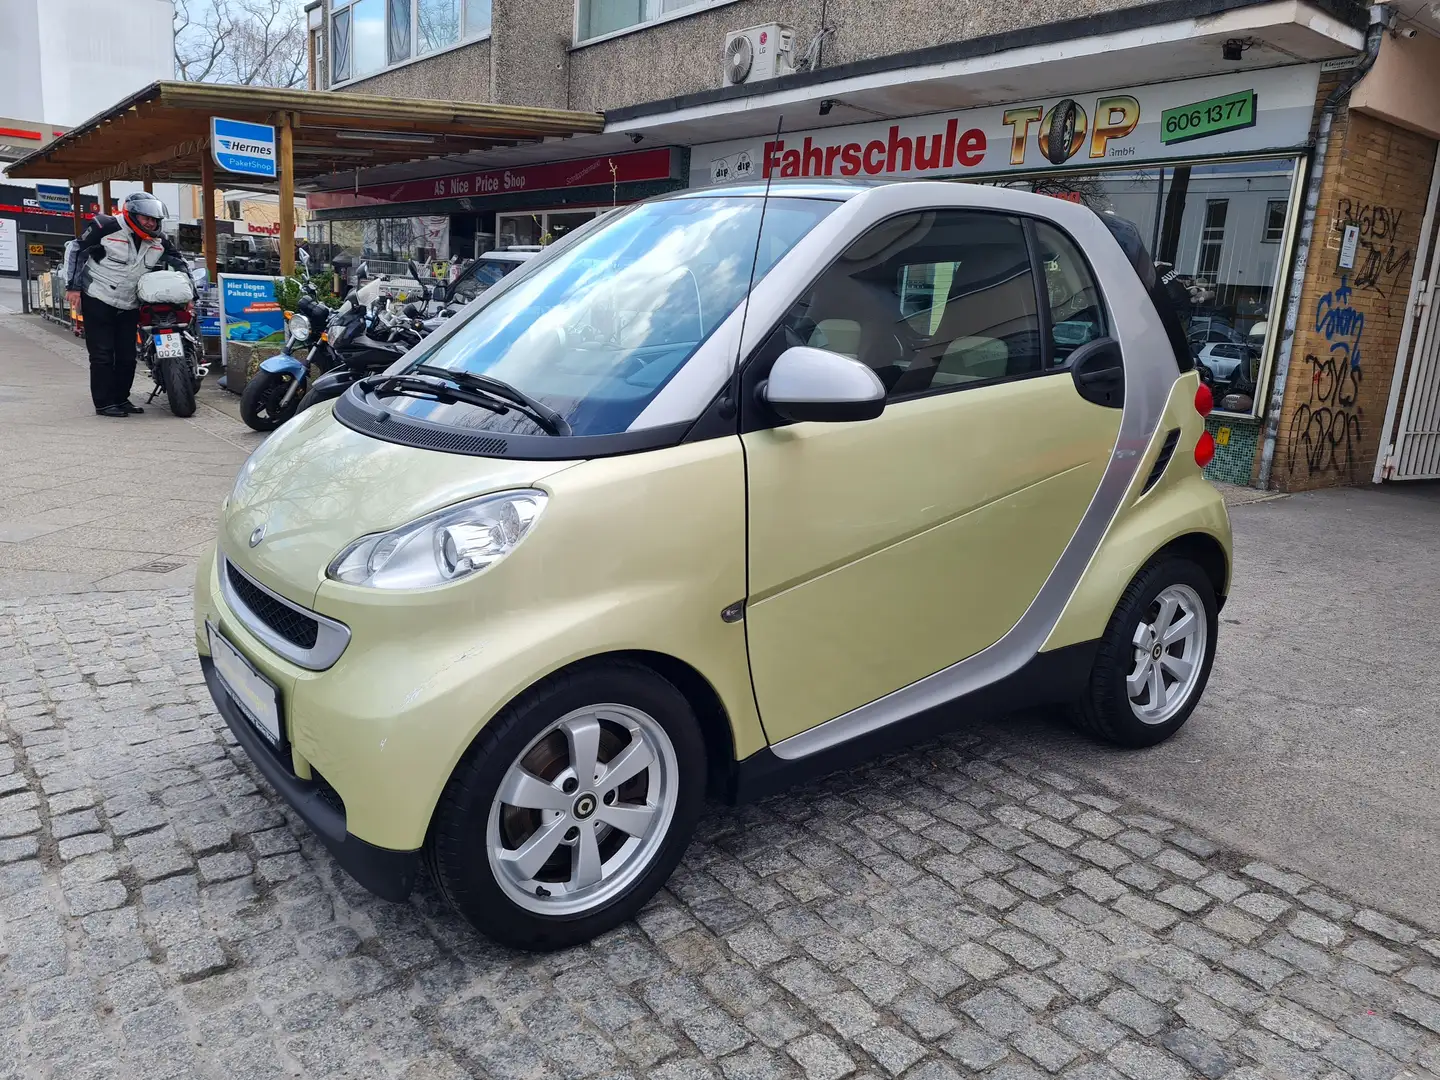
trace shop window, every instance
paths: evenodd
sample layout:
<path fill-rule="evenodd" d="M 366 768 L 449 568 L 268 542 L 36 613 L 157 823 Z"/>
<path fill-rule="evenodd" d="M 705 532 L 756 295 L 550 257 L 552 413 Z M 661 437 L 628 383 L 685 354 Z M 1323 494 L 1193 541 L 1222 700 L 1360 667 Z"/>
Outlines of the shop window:
<path fill-rule="evenodd" d="M 543 211 L 497 215 L 497 248 L 503 250 L 509 248 L 548 245 L 575 228 L 590 220 L 603 211 L 598 209 L 589 208 L 580 210 Z"/>
<path fill-rule="evenodd" d="M 888 388 L 890 401 L 1040 372 L 1043 365 L 1035 284 L 1023 226 L 1017 218 L 969 211 L 943 210 L 899 216 L 872 229 L 822 275 L 808 294 L 795 305 L 785 323 L 791 339 L 855 358 L 873 368 Z M 877 263 L 876 251 L 889 252 Z"/>
<path fill-rule="evenodd" d="M 356 78 L 363 78 L 385 69 L 490 34 L 492 0 L 331 0 L 331 85 L 337 85 Z"/>
<path fill-rule="evenodd" d="M 636 27 L 694 9 L 700 9 L 715 6 L 717 0 L 577 0 L 578 42 L 583 42 Z"/>
<path fill-rule="evenodd" d="M 1263 241 L 1267 243 L 1280 243 L 1283 239 L 1286 221 L 1287 200 L 1271 200 L 1267 201 Z"/>
<path fill-rule="evenodd" d="M 1196 273 L 1196 277 L 1209 281 L 1213 281 L 1219 269 L 1224 242 L 1225 228 L 1229 204 L 1228 200 L 1208 200 L 1206 204 L 1204 222 L 1201 238 Z"/>
<path fill-rule="evenodd" d="M 1270 331 L 1285 301 L 1279 287 L 1289 254 L 1285 249 L 1285 229 L 1295 198 L 1296 170 L 1293 158 L 1219 161 L 1176 166 L 1066 173 L 994 181 L 1006 186 L 1060 195 L 1102 214 L 1114 214 L 1136 224 L 1162 274 L 1186 334 L 1192 357 L 1214 374 L 1217 412 L 1255 417 L 1261 412 L 1276 344 Z M 1053 321 L 1058 333 L 1080 332 L 1056 315 Z M 1047 278 L 1053 266 L 1047 258 Z"/>

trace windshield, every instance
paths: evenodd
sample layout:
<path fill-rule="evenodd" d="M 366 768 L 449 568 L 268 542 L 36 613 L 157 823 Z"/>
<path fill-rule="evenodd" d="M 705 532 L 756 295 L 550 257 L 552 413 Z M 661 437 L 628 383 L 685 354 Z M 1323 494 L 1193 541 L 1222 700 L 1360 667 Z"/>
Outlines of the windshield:
<path fill-rule="evenodd" d="M 414 364 L 499 379 L 559 413 L 576 436 L 610 435 L 627 431 L 648 404 L 745 297 L 756 256 L 761 197 L 679 198 L 644 204 L 613 219 L 533 271 L 487 305 L 455 333 L 419 357 Z M 779 197 L 768 202 L 755 277 L 760 278 L 838 203 Z M 542 429 L 519 409 L 496 412 L 465 403 L 393 396 L 385 399 L 389 410 L 468 428 L 541 435 Z"/>

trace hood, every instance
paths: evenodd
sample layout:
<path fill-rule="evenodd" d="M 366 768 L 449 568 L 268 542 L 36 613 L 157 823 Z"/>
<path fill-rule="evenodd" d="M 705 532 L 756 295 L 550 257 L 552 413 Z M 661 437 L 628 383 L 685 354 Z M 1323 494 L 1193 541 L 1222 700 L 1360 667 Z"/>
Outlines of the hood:
<path fill-rule="evenodd" d="M 462 456 L 401 446 L 369 438 L 335 421 L 328 406 L 308 410 L 272 434 L 245 463 L 222 515 L 220 544 L 227 557 L 271 589 L 304 606 L 311 606 L 328 565 L 341 550 L 363 535 L 386 531 L 445 506 L 495 491 L 529 487 L 575 463 L 567 461 L 530 461 Z M 263 527 L 263 534 L 253 547 L 250 542 Z"/>

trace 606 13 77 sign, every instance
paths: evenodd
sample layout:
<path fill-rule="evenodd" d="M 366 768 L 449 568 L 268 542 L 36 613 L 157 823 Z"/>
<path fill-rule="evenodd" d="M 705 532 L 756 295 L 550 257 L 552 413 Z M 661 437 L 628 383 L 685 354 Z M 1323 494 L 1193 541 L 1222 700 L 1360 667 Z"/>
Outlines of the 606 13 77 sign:
<path fill-rule="evenodd" d="M 1161 142 L 1168 145 L 1255 126 L 1257 95 L 1253 89 L 1236 93 L 1166 110 L 1161 113 Z"/>

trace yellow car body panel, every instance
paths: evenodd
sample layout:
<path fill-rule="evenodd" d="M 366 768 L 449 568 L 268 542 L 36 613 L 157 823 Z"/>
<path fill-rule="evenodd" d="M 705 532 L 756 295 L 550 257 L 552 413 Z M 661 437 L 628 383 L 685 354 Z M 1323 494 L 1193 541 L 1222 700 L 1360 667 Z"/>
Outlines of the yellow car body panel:
<path fill-rule="evenodd" d="M 1222 495 L 1205 477 L 1192 452 L 1206 425 L 1193 404 L 1201 381 L 1193 371 L 1177 379 L 1163 415 L 1129 491 L 1041 652 L 1101 637 L 1125 588 L 1154 554 L 1183 536 L 1196 535 L 1212 538 L 1223 552 L 1226 577 L 1217 592 L 1222 597 L 1229 592 L 1229 573 L 1232 562 L 1232 532 Z M 1181 432 L 1173 458 L 1153 488 L 1142 494 L 1143 488 L 1169 431 L 1178 428 Z"/>
<path fill-rule="evenodd" d="M 745 435 L 750 485 L 750 601 L 747 613 L 756 695 L 770 740 L 787 738 L 973 655 L 1004 636 L 1034 599 L 1093 497 L 1115 445 L 1121 412 L 1082 401 L 1066 373 L 901 402 L 866 424 L 798 424 Z"/>
<path fill-rule="evenodd" d="M 487 492 L 529 487 L 549 475 L 575 464 L 571 461 L 536 462 L 444 454 L 372 439 L 332 420 L 329 404 L 306 411 L 271 435 L 249 458 L 230 496 L 222 522 L 220 544 L 230 556 L 272 590 L 305 607 L 311 606 L 330 562 L 344 547 L 363 535 L 393 529 L 434 510 Z M 263 542 L 251 545 L 256 530 L 263 528 Z"/>
<path fill-rule="evenodd" d="M 345 802 L 347 829 L 380 848 L 412 849 L 422 845 L 436 801 L 458 760 L 484 725 L 510 701 L 550 673 L 592 656 L 627 651 L 657 652 L 686 663 L 707 680 L 728 713 L 736 756 L 747 757 L 765 745 L 750 687 L 744 626 L 723 621 L 721 611 L 745 597 L 744 462 L 738 438 L 723 438 L 641 454 L 600 458 L 555 472 L 536 486 L 552 496 L 533 530 L 511 555 L 483 573 L 435 589 L 386 591 L 324 581 L 313 600 L 313 609 L 350 627 L 352 640 L 333 668 L 312 673 L 275 659 L 226 612 L 211 559 L 201 565 L 196 642 L 208 654 L 203 622 L 215 615 L 232 643 L 281 689 L 289 737 L 298 756 L 319 771 Z M 339 549 L 379 522 L 356 526 L 310 524 L 309 529 L 333 535 L 321 569 Z M 429 453 L 425 457 L 466 464 L 488 485 L 491 461 Z M 229 544 L 226 553 L 242 568 L 254 573 L 249 551 Z M 418 504 L 400 516 L 408 521 L 434 507 Z M 545 463 L 497 463 L 543 469 Z"/>

